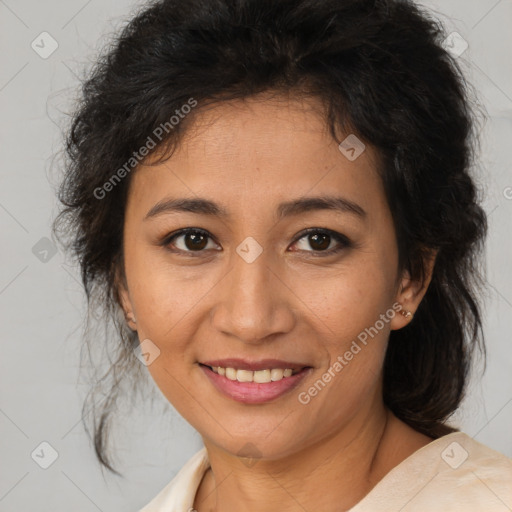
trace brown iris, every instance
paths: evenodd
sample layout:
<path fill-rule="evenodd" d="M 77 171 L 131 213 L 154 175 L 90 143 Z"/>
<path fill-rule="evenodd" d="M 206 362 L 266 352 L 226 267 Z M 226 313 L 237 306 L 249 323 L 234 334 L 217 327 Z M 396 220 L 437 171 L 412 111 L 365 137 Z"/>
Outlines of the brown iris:
<path fill-rule="evenodd" d="M 328 234 L 316 233 L 308 236 L 309 242 L 312 248 L 316 250 L 324 250 L 328 248 L 330 244 L 330 237 Z"/>
<path fill-rule="evenodd" d="M 208 242 L 208 237 L 206 234 L 199 232 L 191 232 L 185 234 L 184 239 L 185 246 L 190 250 L 201 250 L 205 248 Z"/>

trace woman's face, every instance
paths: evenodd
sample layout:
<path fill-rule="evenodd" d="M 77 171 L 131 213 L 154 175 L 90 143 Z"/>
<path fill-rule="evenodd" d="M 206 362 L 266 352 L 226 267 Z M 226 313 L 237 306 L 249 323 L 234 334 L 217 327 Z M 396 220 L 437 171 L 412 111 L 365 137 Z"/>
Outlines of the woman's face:
<path fill-rule="evenodd" d="M 292 100 L 273 101 L 261 98 L 218 104 L 200 113 L 176 152 L 166 163 L 139 167 L 132 177 L 124 225 L 124 253 L 127 288 L 122 291 L 123 308 L 136 316 L 136 328 L 154 380 L 168 400 L 205 439 L 236 455 L 248 442 L 258 454 L 272 459 L 296 452 L 351 425 L 362 425 L 374 411 L 382 409 L 381 384 L 383 360 L 390 329 L 401 328 L 409 321 L 395 312 L 397 300 L 413 312 L 418 301 L 411 283 L 397 274 L 398 252 L 392 220 L 370 147 L 357 156 L 358 148 L 341 150 L 328 134 L 317 103 Z M 232 358 L 243 361 L 221 361 L 234 381 L 202 365 Z M 171 199 L 198 202 L 181 208 L 172 208 Z M 188 227 L 201 232 L 180 234 L 170 241 L 172 234 Z M 311 198 L 330 199 L 331 209 L 316 202 Z M 287 368 L 295 370 L 291 377 L 278 371 Z M 233 372 L 245 367 L 259 372 Z"/>

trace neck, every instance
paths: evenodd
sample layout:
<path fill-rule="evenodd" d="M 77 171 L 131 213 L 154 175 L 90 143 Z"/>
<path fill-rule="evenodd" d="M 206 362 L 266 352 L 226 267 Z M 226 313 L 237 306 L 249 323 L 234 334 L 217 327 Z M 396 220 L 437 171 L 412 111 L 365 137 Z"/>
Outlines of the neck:
<path fill-rule="evenodd" d="M 247 512 L 273 512 L 277 502 L 282 512 L 293 512 L 307 510 L 321 510 L 326 512 L 348 510 L 361 500 L 393 467 L 420 447 L 428 443 L 430 439 L 415 432 L 398 420 L 381 404 L 376 408 L 374 403 L 371 408 L 343 428 L 329 436 L 286 457 L 275 460 L 261 459 L 252 465 L 245 465 L 240 458 L 220 448 L 208 440 L 204 440 L 209 455 L 211 467 L 202 482 L 193 507 L 203 512 L 216 512 L 228 510 L 243 510 Z M 403 450 L 398 440 L 405 436 L 407 440 Z"/>

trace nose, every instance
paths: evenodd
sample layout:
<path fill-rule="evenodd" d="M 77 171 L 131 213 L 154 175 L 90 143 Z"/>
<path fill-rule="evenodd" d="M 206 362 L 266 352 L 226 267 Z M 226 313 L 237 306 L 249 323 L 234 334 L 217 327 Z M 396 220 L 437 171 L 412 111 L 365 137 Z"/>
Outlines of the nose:
<path fill-rule="evenodd" d="M 293 293 L 290 289 L 288 284 L 270 267 L 264 252 L 254 261 L 249 263 L 235 253 L 231 270 L 222 281 L 217 302 L 212 309 L 211 316 L 213 328 L 222 333 L 234 337 L 247 344 L 255 344 L 274 339 L 276 335 L 286 333 L 292 330 L 295 322 L 295 314 L 290 306 L 293 299 Z"/>

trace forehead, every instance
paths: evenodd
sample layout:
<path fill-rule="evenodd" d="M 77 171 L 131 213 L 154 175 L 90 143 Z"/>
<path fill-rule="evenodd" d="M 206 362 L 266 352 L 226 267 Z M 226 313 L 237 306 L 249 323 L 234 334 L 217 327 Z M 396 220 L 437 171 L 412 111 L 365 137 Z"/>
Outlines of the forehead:
<path fill-rule="evenodd" d="M 240 209 L 249 204 L 263 208 L 274 202 L 310 195 L 323 195 L 337 192 L 356 202 L 368 204 L 372 203 L 374 210 L 385 206 L 381 181 L 377 174 L 375 153 L 368 144 L 356 160 L 350 160 L 337 146 L 349 134 L 345 134 L 335 141 L 328 131 L 321 103 L 314 98 L 260 97 L 218 103 L 194 112 L 194 117 L 171 157 L 165 162 L 139 166 L 132 178 L 130 195 L 139 206 L 157 202 L 167 195 L 183 197 L 214 197 L 216 202 Z"/>

